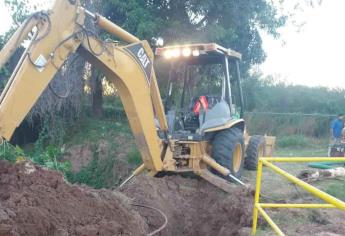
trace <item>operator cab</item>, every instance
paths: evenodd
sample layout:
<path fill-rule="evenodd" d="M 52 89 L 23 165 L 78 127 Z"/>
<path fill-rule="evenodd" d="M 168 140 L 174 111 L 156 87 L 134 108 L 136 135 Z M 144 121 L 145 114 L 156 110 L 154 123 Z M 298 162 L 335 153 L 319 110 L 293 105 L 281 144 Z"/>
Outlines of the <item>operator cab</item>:
<path fill-rule="evenodd" d="M 194 44 L 173 46 L 157 48 L 155 53 L 158 59 L 162 63 L 169 68 L 169 74 L 166 95 L 164 99 L 164 106 L 169 128 L 169 136 L 173 139 L 198 141 L 207 139 L 206 131 L 223 126 L 229 121 L 242 118 L 243 114 L 243 98 L 240 80 L 239 61 L 241 58 L 241 54 L 213 43 L 208 44 Z"/>

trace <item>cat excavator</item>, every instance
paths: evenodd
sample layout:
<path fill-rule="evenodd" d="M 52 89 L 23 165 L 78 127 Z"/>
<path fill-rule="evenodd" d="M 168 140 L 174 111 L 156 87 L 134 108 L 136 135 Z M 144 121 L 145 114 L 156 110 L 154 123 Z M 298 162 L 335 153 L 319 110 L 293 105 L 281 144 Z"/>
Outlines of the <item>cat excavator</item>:
<path fill-rule="evenodd" d="M 115 85 L 119 94 L 138 148 L 142 158 L 143 163 L 128 180 L 146 170 L 152 176 L 168 173 L 192 172 L 226 191 L 231 191 L 231 181 L 243 184 L 240 178 L 245 156 L 245 123 L 243 119 L 243 103 L 238 62 L 241 58 L 241 54 L 214 44 L 199 44 L 160 48 L 156 50 L 157 57 L 161 56 L 167 59 L 174 59 L 176 71 L 170 73 L 169 84 L 180 76 L 185 84 L 192 85 L 192 74 L 202 71 L 204 66 L 217 63 L 219 73 L 223 75 L 219 82 L 220 95 L 200 93 L 187 99 L 187 93 L 193 86 L 185 86 L 182 95 L 184 99 L 180 104 L 191 103 L 184 110 L 174 111 L 172 104 L 172 88 L 163 103 L 158 86 L 154 69 L 154 54 L 147 41 L 141 40 L 99 14 L 93 13 L 82 7 L 78 0 L 57 0 L 50 11 L 34 13 L 20 26 L 0 52 L 0 68 L 6 63 L 16 50 L 30 34 L 31 39 L 7 83 L 0 97 L 0 135 L 3 140 L 10 140 L 11 136 L 57 73 L 64 68 L 65 64 L 73 54 L 78 54 L 100 69 L 109 81 Z M 120 45 L 116 40 L 101 40 L 87 26 L 86 21 L 90 17 L 95 26 L 125 43 Z M 238 83 L 237 91 L 240 95 L 239 104 L 234 104 L 231 86 L 234 81 Z M 254 163 L 258 155 L 263 155 L 262 145 L 255 141 Z M 229 72 L 229 63 L 234 63 L 235 73 Z M 179 56 L 188 58 L 183 65 Z M 196 65 L 200 66 L 191 70 L 185 69 Z"/>

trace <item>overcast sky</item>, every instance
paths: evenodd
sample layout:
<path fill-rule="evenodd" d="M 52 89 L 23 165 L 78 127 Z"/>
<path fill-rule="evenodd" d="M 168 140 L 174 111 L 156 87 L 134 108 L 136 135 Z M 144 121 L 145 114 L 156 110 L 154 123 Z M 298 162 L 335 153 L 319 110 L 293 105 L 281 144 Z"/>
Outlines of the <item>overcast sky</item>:
<path fill-rule="evenodd" d="M 299 21 L 305 21 L 305 24 L 298 33 L 297 28 L 289 24 L 281 30 L 282 35 L 280 40 L 275 40 L 271 37 L 264 36 L 264 41 L 263 46 L 267 54 L 267 61 L 260 67 L 265 74 L 279 75 L 288 82 L 296 84 L 303 84 L 313 86 L 321 85 L 331 87 L 340 87 L 345 88 L 344 80 L 345 82 L 345 30 L 344 26 L 345 18 L 345 0 L 323 0 L 322 4 L 313 8 L 307 8 L 297 16 Z M 283 39 L 286 44 L 281 44 Z"/>
<path fill-rule="evenodd" d="M 282 79 L 289 83 L 306 85 L 311 86 L 345 87 L 343 83 L 345 80 L 345 60 L 343 59 L 345 55 L 345 30 L 344 26 L 345 18 L 345 0 L 323 0 L 322 4 L 313 8 L 305 8 L 305 10 L 296 12 L 296 18 L 298 22 L 305 22 L 302 28 L 298 28 L 290 23 L 280 30 L 281 34 L 281 38 L 276 40 L 262 32 L 264 50 L 267 55 L 267 60 L 259 67 L 265 75 L 273 75 Z M 0 34 L 4 33 L 9 28 L 11 21 L 9 12 L 4 5 L 4 1 L 0 0 Z M 299 0 L 286 0 L 285 10 L 291 10 L 292 3 Z M 31 2 L 42 2 L 42 0 L 31 0 Z M 47 1 L 52 3 L 52 0 Z"/>

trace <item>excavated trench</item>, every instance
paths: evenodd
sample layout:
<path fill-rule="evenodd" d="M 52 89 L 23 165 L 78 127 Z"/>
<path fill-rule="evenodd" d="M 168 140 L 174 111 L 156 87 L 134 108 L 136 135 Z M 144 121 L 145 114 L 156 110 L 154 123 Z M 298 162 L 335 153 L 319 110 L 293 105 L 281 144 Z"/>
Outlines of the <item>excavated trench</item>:
<path fill-rule="evenodd" d="M 4 161 L 0 161 L 0 236 L 35 235 L 69 236 L 120 235 L 147 235 L 164 224 L 164 217 L 156 210 L 158 209 L 166 216 L 168 223 L 157 235 L 248 235 L 248 228 L 251 223 L 251 215 L 253 192 L 237 186 L 231 194 L 226 194 L 208 183 L 200 179 L 177 176 L 167 176 L 163 178 L 155 178 L 144 176 L 137 177 L 120 191 L 96 190 L 83 186 L 67 184 L 60 173 L 35 166 L 28 162 L 14 165 Z M 148 209 L 142 205 L 154 207 L 156 209 Z"/>

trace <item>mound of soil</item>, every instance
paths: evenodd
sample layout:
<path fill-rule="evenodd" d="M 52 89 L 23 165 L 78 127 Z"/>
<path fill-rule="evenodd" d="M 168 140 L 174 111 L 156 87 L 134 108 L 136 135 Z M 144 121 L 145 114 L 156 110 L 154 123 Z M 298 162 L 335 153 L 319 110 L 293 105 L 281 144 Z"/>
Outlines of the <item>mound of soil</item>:
<path fill-rule="evenodd" d="M 148 230 L 146 224 L 140 215 L 128 205 L 128 199 L 119 193 L 103 190 L 98 191 L 83 187 L 67 184 L 58 172 L 47 170 L 33 165 L 28 162 L 14 165 L 1 161 L 0 164 L 0 236 L 35 235 L 64 236 L 75 235 L 79 236 L 112 235 L 142 235 Z"/>
<path fill-rule="evenodd" d="M 234 186 L 234 190 L 231 194 L 227 194 L 202 179 L 194 178 L 188 178 L 177 175 L 160 178 L 154 178 L 143 175 L 137 177 L 123 189 L 123 193 L 127 196 L 131 198 L 136 202 L 156 207 L 164 212 L 168 219 L 168 223 L 161 235 L 249 235 L 248 230 L 243 230 L 243 227 L 250 227 L 252 222 L 253 192 L 244 188 Z M 163 224 L 162 217 L 151 211 L 141 209 L 140 214 L 146 219 L 150 227 L 156 228 Z"/>
<path fill-rule="evenodd" d="M 155 211 L 132 205 L 132 203 L 144 204 L 160 209 L 168 217 L 168 225 L 157 235 L 249 235 L 249 233 L 242 234 L 243 228 L 251 225 L 251 216 L 253 192 L 238 187 L 230 194 L 226 194 L 212 185 L 203 180 L 178 176 L 167 176 L 163 178 L 154 178 L 142 175 L 136 178 L 123 189 L 121 193 L 108 190 L 94 190 L 87 187 L 67 184 L 60 173 L 35 166 L 28 162 L 13 165 L 7 162 L 0 161 L 0 236 L 37 235 L 61 236 L 130 235 L 144 235 L 161 226 L 164 222 L 162 216 Z"/>

